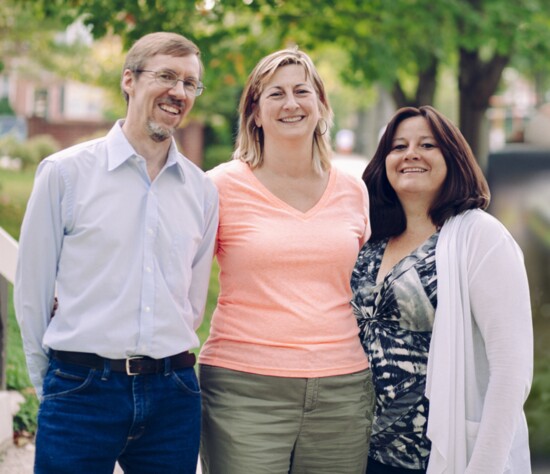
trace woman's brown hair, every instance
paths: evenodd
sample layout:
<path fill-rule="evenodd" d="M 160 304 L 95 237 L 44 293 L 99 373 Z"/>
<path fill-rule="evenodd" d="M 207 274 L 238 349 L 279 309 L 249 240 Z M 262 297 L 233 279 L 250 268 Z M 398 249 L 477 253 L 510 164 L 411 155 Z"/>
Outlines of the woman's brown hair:
<path fill-rule="evenodd" d="M 387 177 L 385 161 L 392 148 L 392 143 L 398 126 L 406 119 L 419 116 L 424 118 L 428 123 L 436 141 L 440 148 L 447 166 L 447 176 L 438 194 L 432 203 L 428 213 L 435 226 L 441 227 L 447 219 L 466 210 L 475 208 L 486 209 L 490 201 L 490 194 L 487 182 L 468 143 L 458 128 L 447 118 L 431 106 L 422 106 L 418 108 L 406 107 L 398 110 L 388 124 L 379 142 L 376 152 L 363 173 L 363 178 L 368 190 L 370 201 L 370 213 L 372 232 L 371 240 L 377 240 L 401 234 L 406 229 L 406 218 L 400 202 Z"/>

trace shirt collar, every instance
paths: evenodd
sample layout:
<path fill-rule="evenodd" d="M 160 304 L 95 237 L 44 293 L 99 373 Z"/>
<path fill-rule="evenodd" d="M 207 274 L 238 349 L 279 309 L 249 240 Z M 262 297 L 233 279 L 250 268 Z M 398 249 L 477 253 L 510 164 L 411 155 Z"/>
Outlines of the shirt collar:
<path fill-rule="evenodd" d="M 108 170 L 111 171 L 117 168 L 129 159 L 138 155 L 122 131 L 123 119 L 117 121 L 106 136 L 108 163 Z M 182 180 L 185 180 L 184 157 L 179 152 L 174 138 L 172 137 L 167 159 L 166 168 L 177 164 L 179 169 Z"/>

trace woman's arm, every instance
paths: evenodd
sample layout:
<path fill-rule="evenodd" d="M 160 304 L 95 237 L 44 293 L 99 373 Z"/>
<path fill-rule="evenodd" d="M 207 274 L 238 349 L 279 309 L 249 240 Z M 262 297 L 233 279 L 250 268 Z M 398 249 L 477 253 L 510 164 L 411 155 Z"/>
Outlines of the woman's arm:
<path fill-rule="evenodd" d="M 490 219 L 483 221 L 472 236 L 469 247 L 468 266 L 470 300 L 473 316 L 483 339 L 484 347 L 476 347 L 477 350 L 485 350 L 489 366 L 489 378 L 477 437 L 467 471 L 469 473 L 503 473 L 517 428 L 522 421 L 523 405 L 529 393 L 533 370 L 533 338 L 529 288 L 521 250 L 511 236 L 497 220 Z"/>

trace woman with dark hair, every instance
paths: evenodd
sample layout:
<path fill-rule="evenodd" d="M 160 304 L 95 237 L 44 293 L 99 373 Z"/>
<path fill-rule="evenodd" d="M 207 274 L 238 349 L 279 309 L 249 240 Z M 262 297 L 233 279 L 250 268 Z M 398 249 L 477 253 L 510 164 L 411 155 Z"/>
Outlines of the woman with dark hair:
<path fill-rule="evenodd" d="M 388 124 L 374 156 L 363 175 L 371 203 L 372 237 L 362 248 L 352 275 L 353 306 L 360 328 L 360 337 L 371 364 L 376 396 L 375 410 L 367 473 L 480 473 L 530 473 L 527 427 L 523 411 L 532 378 L 533 342 L 529 290 L 521 250 L 503 225 L 483 210 L 490 204 L 488 186 L 469 146 L 459 130 L 433 107 L 401 108 Z"/>

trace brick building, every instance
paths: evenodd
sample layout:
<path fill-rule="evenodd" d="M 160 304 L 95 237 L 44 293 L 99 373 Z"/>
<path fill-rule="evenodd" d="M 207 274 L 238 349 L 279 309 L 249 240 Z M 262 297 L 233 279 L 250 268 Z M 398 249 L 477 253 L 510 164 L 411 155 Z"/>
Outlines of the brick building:
<path fill-rule="evenodd" d="M 7 98 L 10 105 L 19 121 L 24 120 L 26 127 L 18 127 L 18 131 L 25 130 L 26 138 L 44 134 L 51 135 L 64 148 L 94 136 L 99 136 L 111 128 L 114 122 L 105 120 L 103 114 L 107 100 L 105 92 L 100 88 L 59 77 L 48 71 L 39 70 L 21 62 L 15 62 L 0 75 L 0 98 Z M 181 151 L 200 167 L 203 160 L 203 148 L 204 144 L 202 124 L 191 120 L 176 132 L 176 139 Z"/>

